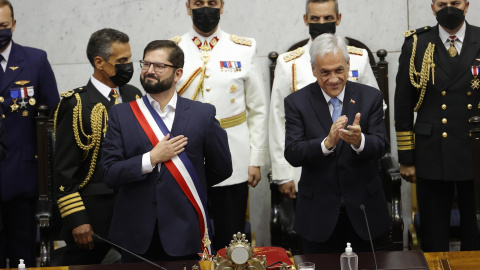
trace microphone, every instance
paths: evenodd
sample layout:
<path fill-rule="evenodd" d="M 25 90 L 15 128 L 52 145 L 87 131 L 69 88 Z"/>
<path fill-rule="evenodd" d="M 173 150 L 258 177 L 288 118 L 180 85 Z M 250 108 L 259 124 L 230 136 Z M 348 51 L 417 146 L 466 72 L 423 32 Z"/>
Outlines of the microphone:
<path fill-rule="evenodd" d="M 366 214 L 365 205 L 361 204 L 360 207 L 361 210 L 363 211 L 366 223 L 368 233 L 371 246 L 374 259 L 376 270 L 378 270 L 378 266 L 377 263 L 376 256 L 375 252 L 371 235 L 369 227 L 367 215 Z"/>
<path fill-rule="evenodd" d="M 96 234 L 92 234 L 92 238 L 96 240 L 100 240 L 111 245 L 124 251 L 134 256 L 139 259 L 152 265 L 163 270 L 167 270 L 167 269 L 155 263 L 132 252 L 111 242 L 103 238 Z"/>

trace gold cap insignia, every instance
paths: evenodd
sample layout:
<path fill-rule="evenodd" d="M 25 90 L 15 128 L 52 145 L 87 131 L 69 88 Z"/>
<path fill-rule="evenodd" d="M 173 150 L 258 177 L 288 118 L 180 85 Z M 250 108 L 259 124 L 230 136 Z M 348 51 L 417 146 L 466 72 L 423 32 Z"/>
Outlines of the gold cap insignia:
<path fill-rule="evenodd" d="M 26 80 L 22 80 L 20 81 L 15 82 L 15 84 L 23 86 L 31 82 Z M 11 66 L 10 68 L 12 68 Z"/>
<path fill-rule="evenodd" d="M 8 67 L 13 71 L 14 71 L 20 67 L 17 66 L 11 66 L 13 67 Z"/>

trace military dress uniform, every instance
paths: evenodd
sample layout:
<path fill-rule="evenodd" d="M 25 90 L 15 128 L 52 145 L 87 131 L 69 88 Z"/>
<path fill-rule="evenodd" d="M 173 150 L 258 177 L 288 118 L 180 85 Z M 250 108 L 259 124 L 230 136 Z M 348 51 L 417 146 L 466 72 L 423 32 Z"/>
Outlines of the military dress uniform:
<path fill-rule="evenodd" d="M 476 223 L 474 205 L 472 147 L 469 137 L 469 118 L 480 114 L 480 82 L 473 73 L 478 70 L 480 63 L 480 28 L 465 23 L 460 31 L 465 33 L 461 49 L 455 57 L 451 57 L 445 45 L 446 41 L 440 39 L 440 31 L 445 31 L 438 26 L 422 28 L 405 32 L 405 40 L 399 62 L 399 69 L 396 80 L 395 105 L 395 124 L 397 139 L 399 163 L 407 165 L 415 165 L 417 182 L 417 194 L 421 219 L 422 250 L 427 251 L 449 251 L 448 239 L 451 210 L 455 188 L 457 189 L 461 220 L 461 250 L 478 249 L 479 238 Z M 416 120 L 414 123 L 414 112 L 416 112 Z"/>
<path fill-rule="evenodd" d="M 38 168 L 36 157 L 37 150 L 35 122 L 36 109 L 38 105 L 46 105 L 51 111 L 58 104 L 59 98 L 56 82 L 53 71 L 47 58 L 46 52 L 35 48 L 27 47 L 12 42 L 2 53 L 0 76 L 0 104 L 3 112 L 2 116 L 5 133 L 5 144 L 9 151 L 0 163 L 1 204 L 4 227 L 4 233 L 0 235 L 0 268 L 6 268 L 6 257 L 10 257 L 10 262 L 18 263 L 19 259 L 24 259 L 27 267 L 34 267 L 36 263 L 36 240 L 37 222 L 35 217 L 38 192 L 38 180 L 37 176 Z"/>
<path fill-rule="evenodd" d="M 275 72 L 275 77 L 272 89 L 269 119 L 269 140 L 270 156 L 272 164 L 272 178 L 275 183 L 282 184 L 287 182 L 292 179 L 295 181 L 297 191 L 301 172 L 301 167 L 293 167 L 284 159 L 285 137 L 285 122 L 284 101 L 285 97 L 298 90 L 317 80 L 313 75 L 309 52 L 312 41 L 310 40 L 306 45 L 297 49 L 283 54 L 278 57 Z M 349 46 L 348 47 L 350 62 L 349 80 L 368 85 L 378 89 L 378 85 L 370 65 L 367 50 Z M 384 102 L 384 110 L 386 106 Z"/>
<path fill-rule="evenodd" d="M 266 129 L 267 127 L 269 98 L 261 77 L 261 72 L 256 57 L 256 40 L 228 34 L 219 28 L 214 34 L 207 38 L 201 36 L 192 29 L 181 37 L 176 37 L 172 39 L 181 47 L 185 55 L 184 75 L 177 84 L 179 94 L 184 97 L 215 105 L 217 112 L 217 118 L 222 126 L 227 132 L 233 166 L 233 173 L 231 177 L 215 186 L 209 194 L 216 207 L 223 206 L 230 209 L 214 211 L 223 212 L 222 215 L 232 214 L 237 216 L 237 218 L 232 217 L 232 224 L 219 225 L 219 222 L 228 222 L 229 216 L 220 216 L 218 212 L 215 218 L 215 234 L 219 235 L 224 227 L 227 231 L 225 238 L 212 242 L 219 247 L 223 247 L 229 243 L 233 234 L 239 231 L 244 231 L 246 204 L 248 193 L 247 179 L 248 179 L 248 166 L 263 166 L 268 164 L 268 142 Z M 233 193 L 241 198 L 229 200 L 232 205 L 216 199 L 215 191 L 224 190 L 217 187 L 232 187 L 236 186 L 242 190 Z M 218 197 L 229 197 L 223 193 Z"/>
<path fill-rule="evenodd" d="M 60 265 L 87 264 L 99 264 L 111 247 L 107 244 L 96 242 L 94 249 L 89 251 L 81 249 L 75 244 L 72 234 L 73 229 L 83 224 L 92 224 L 93 232 L 103 237 L 107 237 L 113 211 L 114 201 L 114 191 L 103 184 L 102 171 L 99 167 L 101 145 L 107 128 L 108 114 L 109 109 L 115 102 L 108 99 L 89 81 L 86 86 L 62 93 L 62 99 L 55 113 L 55 195 L 63 222 L 61 236 L 67 243 L 67 250 Z M 141 97 L 141 93 L 136 87 L 129 85 L 118 87 L 122 102 L 129 102 Z"/>

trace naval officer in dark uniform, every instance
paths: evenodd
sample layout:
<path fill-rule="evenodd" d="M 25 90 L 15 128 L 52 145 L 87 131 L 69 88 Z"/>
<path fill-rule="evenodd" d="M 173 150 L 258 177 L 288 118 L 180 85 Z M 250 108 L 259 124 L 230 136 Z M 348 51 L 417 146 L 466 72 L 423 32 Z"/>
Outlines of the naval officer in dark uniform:
<path fill-rule="evenodd" d="M 10 258 L 10 266 L 19 264 L 19 259 L 24 259 L 26 267 L 34 267 L 36 263 L 36 257 L 37 222 L 35 217 L 38 192 L 37 163 L 36 156 L 37 150 L 35 124 L 36 109 L 39 104 L 46 105 L 50 110 L 54 109 L 59 100 L 57 87 L 53 71 L 48 60 L 45 51 L 20 45 L 12 41 L 12 35 L 15 31 L 16 22 L 13 8 L 9 0 L 0 0 L 0 106 L 3 112 L 0 116 L 3 120 L 3 124 L 5 132 L 5 143 L 9 150 L 4 159 L 0 163 L 0 180 L 1 200 L 0 205 L 4 231 L 0 235 L 0 268 L 6 268 L 6 259 Z"/>
<path fill-rule="evenodd" d="M 55 144 L 55 187 L 57 202 L 63 221 L 62 235 L 67 243 L 66 254 L 63 258 L 62 265 L 85 264 L 99 264 L 110 249 L 110 245 L 103 243 L 93 243 L 92 233 L 107 237 L 113 209 L 114 193 L 112 189 L 106 187 L 102 180 L 102 173 L 99 165 L 101 144 L 107 129 L 108 111 L 112 105 L 122 102 L 129 102 L 138 98 L 142 95 L 138 89 L 131 85 L 127 85 L 133 74 L 133 65 L 131 61 L 131 53 L 128 35 L 113 29 L 102 29 L 92 34 L 87 47 L 87 56 L 95 71 L 86 86 L 62 93 L 63 98 L 59 105 L 55 114 L 56 139 Z"/>
<path fill-rule="evenodd" d="M 406 38 L 399 61 L 399 69 L 396 80 L 395 105 L 395 122 L 401 175 L 408 181 L 417 183 L 417 193 L 421 222 L 421 231 L 422 249 L 426 252 L 449 251 L 449 234 L 450 216 L 455 189 L 458 193 L 458 201 L 461 219 L 461 250 L 475 250 L 479 248 L 479 235 L 476 225 L 474 202 L 472 148 L 468 133 L 471 127 L 468 120 L 471 116 L 480 115 L 480 81 L 477 77 L 480 63 L 480 28 L 469 24 L 465 20 L 469 5 L 468 0 L 433 0 L 431 7 L 439 25 L 404 32 Z M 414 112 L 418 113 L 414 124 Z"/>

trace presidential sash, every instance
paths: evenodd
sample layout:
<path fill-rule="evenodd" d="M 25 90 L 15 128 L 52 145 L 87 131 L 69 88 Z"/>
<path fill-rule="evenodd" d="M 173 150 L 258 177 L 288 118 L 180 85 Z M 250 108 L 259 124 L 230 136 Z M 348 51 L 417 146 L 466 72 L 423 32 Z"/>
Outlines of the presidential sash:
<path fill-rule="evenodd" d="M 206 210 L 206 195 L 201 186 L 199 179 L 191 162 L 184 151 L 170 160 L 163 163 L 175 179 L 178 184 L 195 209 L 198 215 L 200 227 L 201 239 L 208 237 L 208 214 Z M 129 103 L 132 110 L 137 120 L 140 124 L 150 141 L 154 147 L 160 141 L 170 132 L 159 115 L 150 104 L 146 95 L 139 99 L 138 99 Z M 203 240 L 201 243 L 202 252 L 206 247 L 211 255 L 210 245 L 204 246 Z"/>

